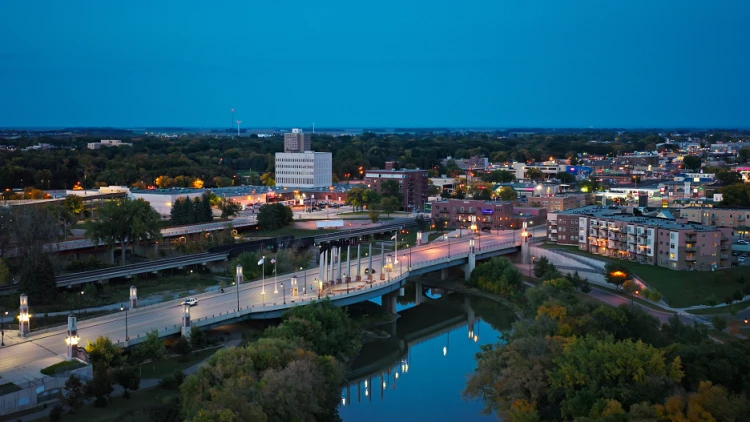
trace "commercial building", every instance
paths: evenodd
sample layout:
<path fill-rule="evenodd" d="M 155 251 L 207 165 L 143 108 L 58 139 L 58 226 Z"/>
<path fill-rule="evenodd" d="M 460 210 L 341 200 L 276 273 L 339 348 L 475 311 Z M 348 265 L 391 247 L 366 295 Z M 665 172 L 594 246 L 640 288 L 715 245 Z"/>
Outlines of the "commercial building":
<path fill-rule="evenodd" d="M 311 136 L 309 133 L 305 133 L 300 129 L 294 128 L 291 133 L 284 133 L 284 152 L 289 153 L 293 153 L 311 151 Z"/>
<path fill-rule="evenodd" d="M 463 170 L 476 169 L 486 169 L 489 165 L 489 161 L 487 157 L 474 156 L 470 158 L 466 159 L 455 159 L 449 156 L 445 159 L 441 160 L 441 163 L 444 167 L 448 165 L 449 161 L 453 161 L 457 167 Z"/>
<path fill-rule="evenodd" d="M 169 218 L 172 207 L 176 200 L 182 198 L 187 198 L 192 199 L 201 196 L 209 191 L 208 189 L 180 188 L 168 188 L 164 189 L 144 190 L 132 189 L 128 196 L 133 199 L 142 199 L 149 203 L 154 210 L 164 218 Z M 237 186 L 239 187 L 216 188 L 210 190 L 212 192 L 220 197 L 230 199 L 243 206 L 266 203 L 266 196 L 274 194 L 272 188 L 261 186 Z"/>
<path fill-rule="evenodd" d="M 549 213 L 559 212 L 594 204 L 594 194 L 564 194 L 562 195 L 555 195 L 530 198 L 529 203 L 533 206 L 545 208 L 548 214 Z"/>
<path fill-rule="evenodd" d="M 437 228 L 449 229 L 468 228 L 476 222 L 477 230 L 486 231 L 493 230 L 520 229 L 525 222 L 529 227 L 544 225 L 547 219 L 546 209 L 535 207 L 514 207 L 512 202 L 474 200 L 444 199 L 431 203 L 431 213 L 430 217 L 433 225 Z"/>
<path fill-rule="evenodd" d="M 548 220 L 548 239 L 559 244 L 577 245 L 579 249 L 593 254 L 614 257 L 676 270 L 688 270 L 706 271 L 731 267 L 731 228 L 720 228 L 691 223 L 683 219 L 675 220 L 632 215 L 627 208 L 594 206 L 588 206 L 558 213 L 550 216 Z"/>
<path fill-rule="evenodd" d="M 275 168 L 276 184 L 283 187 L 304 188 L 313 188 L 328 187 L 332 185 L 332 154 L 329 152 L 320 152 L 306 151 L 304 152 L 287 152 L 275 154 Z"/>
<path fill-rule="evenodd" d="M 383 193 L 383 183 L 390 181 L 398 182 L 399 191 L 403 198 L 402 207 L 403 211 L 422 210 L 425 204 L 428 200 L 428 184 L 429 180 L 428 171 L 417 169 L 406 169 L 396 170 L 397 163 L 387 162 L 385 170 L 370 170 L 365 173 L 364 182 L 372 189 L 381 194 Z"/>

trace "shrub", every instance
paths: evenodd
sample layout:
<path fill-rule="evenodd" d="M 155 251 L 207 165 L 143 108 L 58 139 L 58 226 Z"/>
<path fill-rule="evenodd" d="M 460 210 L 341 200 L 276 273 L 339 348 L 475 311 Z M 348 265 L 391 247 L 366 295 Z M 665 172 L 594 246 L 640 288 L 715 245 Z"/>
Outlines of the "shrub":
<path fill-rule="evenodd" d="M 177 389 L 181 385 L 185 378 L 185 375 L 181 371 L 177 371 L 173 374 L 162 378 L 159 382 L 159 386 L 164 389 Z"/>
<path fill-rule="evenodd" d="M 177 353 L 183 356 L 189 354 L 191 351 L 191 342 L 187 340 L 187 338 L 181 336 L 174 345 L 173 350 Z M 193 327 L 196 328 L 198 327 Z"/>

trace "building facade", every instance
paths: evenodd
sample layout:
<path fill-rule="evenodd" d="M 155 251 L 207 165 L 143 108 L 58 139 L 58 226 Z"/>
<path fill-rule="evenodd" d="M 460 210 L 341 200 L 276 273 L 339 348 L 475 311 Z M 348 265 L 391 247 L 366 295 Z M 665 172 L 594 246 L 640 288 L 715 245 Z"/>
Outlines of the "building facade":
<path fill-rule="evenodd" d="M 300 129 L 294 128 L 291 133 L 284 133 L 284 153 L 294 153 L 310 151 L 312 150 L 311 145 L 311 136 L 309 133 L 305 133 Z"/>
<path fill-rule="evenodd" d="M 489 162 L 488 158 L 479 156 L 474 156 L 470 158 L 466 159 L 455 159 L 450 156 L 440 161 L 443 166 L 448 166 L 449 161 L 454 161 L 457 167 L 463 170 L 476 169 L 485 169 L 489 166 Z"/>
<path fill-rule="evenodd" d="M 548 214 L 559 212 L 594 204 L 594 194 L 569 194 L 567 195 L 562 195 L 544 196 L 530 199 L 529 203 L 534 206 L 545 208 Z"/>
<path fill-rule="evenodd" d="M 467 228 L 473 223 L 471 216 L 475 217 L 478 230 L 502 230 L 510 227 L 511 221 L 513 217 L 513 204 L 510 202 L 497 202 L 478 200 L 470 200 L 449 199 L 432 202 L 431 213 L 431 219 L 436 228 L 442 229 Z"/>
<path fill-rule="evenodd" d="M 412 170 L 408 169 L 397 170 L 393 169 L 387 169 L 383 170 L 371 170 L 366 172 L 364 182 L 372 189 L 381 194 L 383 193 L 383 182 L 392 181 L 398 183 L 399 191 L 403 198 L 402 205 L 402 210 L 407 211 L 418 210 L 422 210 L 425 204 L 428 200 L 428 191 L 429 177 L 427 171 L 416 169 Z"/>
<path fill-rule="evenodd" d="M 741 228 L 747 228 L 750 224 L 750 209 L 744 208 L 720 208 L 698 207 L 685 207 L 680 209 L 680 217 L 686 219 L 690 222 L 704 225 L 720 227 Z"/>
<path fill-rule="evenodd" d="M 317 152 L 308 151 L 304 152 L 292 152 L 276 153 L 275 158 L 275 168 L 276 184 L 283 187 L 315 188 L 324 187 L 328 187 L 332 185 L 332 154 L 328 152 Z"/>
<path fill-rule="evenodd" d="M 731 266 L 731 228 L 720 228 L 666 219 L 638 216 L 626 213 L 624 208 L 588 206 L 558 213 L 548 219 L 548 240 L 561 244 L 575 245 L 581 250 L 597 255 L 608 256 L 678 270 L 710 271 L 714 269 L 727 268 Z"/>

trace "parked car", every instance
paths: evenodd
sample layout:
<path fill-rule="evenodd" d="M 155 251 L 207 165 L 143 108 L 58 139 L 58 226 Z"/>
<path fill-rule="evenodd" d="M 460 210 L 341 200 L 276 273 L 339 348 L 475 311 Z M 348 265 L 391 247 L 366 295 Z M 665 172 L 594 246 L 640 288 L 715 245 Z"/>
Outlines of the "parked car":
<path fill-rule="evenodd" d="M 750 241 L 744 240 L 739 240 L 738 239 L 737 244 L 742 245 L 750 245 Z"/>
<path fill-rule="evenodd" d="M 198 300 L 195 298 L 189 298 L 182 302 L 183 306 L 184 305 L 194 306 L 198 304 Z"/>
<path fill-rule="evenodd" d="M 739 258 L 738 256 L 738 262 L 740 263 L 744 263 L 746 259 L 744 256 L 740 256 Z"/>

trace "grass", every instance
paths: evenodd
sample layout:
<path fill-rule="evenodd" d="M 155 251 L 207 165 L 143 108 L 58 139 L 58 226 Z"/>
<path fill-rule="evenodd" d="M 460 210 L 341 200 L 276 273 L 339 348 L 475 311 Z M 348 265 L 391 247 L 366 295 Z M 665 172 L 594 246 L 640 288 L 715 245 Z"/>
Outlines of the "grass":
<path fill-rule="evenodd" d="M 182 371 L 198 363 L 217 352 L 220 347 L 203 350 L 183 356 L 177 356 L 171 357 L 161 362 L 157 362 L 155 366 L 151 363 L 146 363 L 141 366 L 141 379 L 147 379 L 151 378 L 156 379 L 160 379 L 173 374 L 178 371 Z"/>
<path fill-rule="evenodd" d="M 106 407 L 100 408 L 94 407 L 90 404 L 78 410 L 75 415 L 65 414 L 62 416 L 61 421 L 102 422 L 115 420 L 123 413 L 131 410 L 140 409 L 144 409 L 148 407 L 162 405 L 169 400 L 179 396 L 179 390 L 169 390 L 156 387 L 148 389 L 132 392 L 130 398 L 126 399 L 120 396 L 112 398 L 110 404 Z M 37 420 L 40 421 L 46 421 L 49 420 L 46 416 Z"/>
<path fill-rule="evenodd" d="M 609 257 L 602 257 L 583 252 L 574 246 L 551 245 L 547 244 L 544 248 L 559 249 L 584 256 L 608 262 L 616 262 L 626 267 L 629 271 L 660 292 L 664 296 L 664 300 L 672 307 L 680 308 L 703 304 L 709 296 L 713 295 L 721 302 L 737 290 L 741 290 L 743 285 L 733 281 L 742 275 L 746 280 L 750 280 L 750 268 L 745 266 L 725 269 L 714 272 L 696 271 L 677 271 L 652 265 L 641 264 Z"/>
<path fill-rule="evenodd" d="M 75 360 L 65 361 L 57 363 L 42 369 L 40 372 L 45 375 L 53 376 L 59 373 L 76 369 L 81 368 L 86 366 L 86 364 Z"/>

